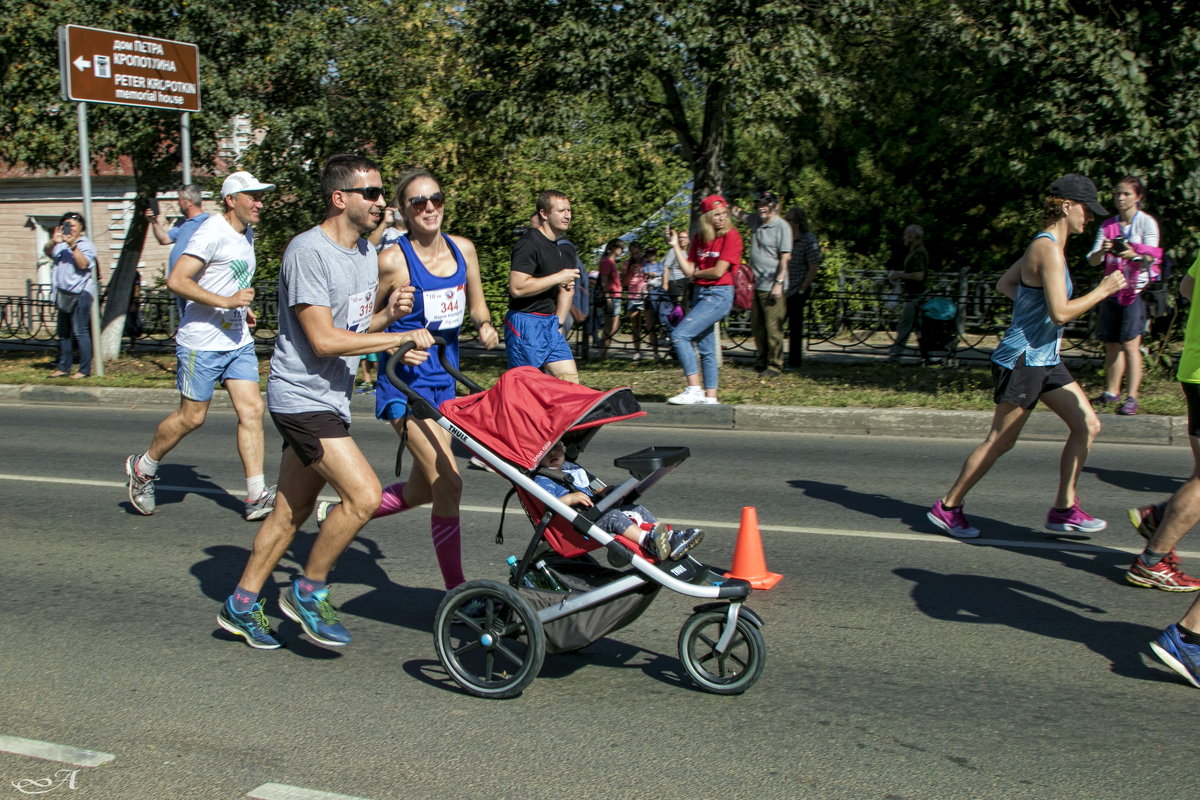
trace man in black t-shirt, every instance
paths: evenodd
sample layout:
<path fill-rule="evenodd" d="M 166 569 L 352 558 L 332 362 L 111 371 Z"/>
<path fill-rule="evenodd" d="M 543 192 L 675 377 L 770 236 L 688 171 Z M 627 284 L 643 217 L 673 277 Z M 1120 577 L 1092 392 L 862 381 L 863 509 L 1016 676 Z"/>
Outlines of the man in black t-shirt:
<path fill-rule="evenodd" d="M 565 237 L 571 218 L 570 200 L 559 191 L 547 190 L 538 196 L 536 224 L 525 231 L 513 247 L 509 280 L 510 302 L 505 321 L 505 345 L 509 367 L 534 366 L 564 380 L 578 382 L 577 368 L 569 346 L 561 330 L 572 305 L 574 286 L 580 275 L 575 248 Z"/>

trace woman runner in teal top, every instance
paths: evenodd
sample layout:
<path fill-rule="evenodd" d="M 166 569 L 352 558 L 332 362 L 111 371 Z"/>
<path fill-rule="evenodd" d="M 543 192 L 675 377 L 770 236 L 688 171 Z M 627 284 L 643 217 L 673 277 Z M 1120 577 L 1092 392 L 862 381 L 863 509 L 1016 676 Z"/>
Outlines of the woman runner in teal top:
<path fill-rule="evenodd" d="M 1043 229 L 997 283 L 997 290 L 1015 301 L 1013 321 L 992 357 L 996 408 L 988 436 L 967 458 L 954 485 L 926 514 L 933 524 L 954 538 L 975 538 L 981 532 L 969 524 L 961 508 L 965 496 L 1002 454 L 1011 449 L 1039 399 L 1068 425 L 1069 433 L 1061 458 L 1057 493 L 1044 525 L 1050 531 L 1100 532 L 1107 524 L 1080 509 L 1075 485 L 1101 424 L 1090 403 L 1059 357 L 1062 327 L 1126 285 L 1120 272 L 1109 273 L 1091 292 L 1074 299 L 1064 253 L 1067 237 L 1083 232 L 1089 222 L 1108 213 L 1100 206 L 1094 183 L 1083 175 L 1066 175 L 1053 183 L 1043 205 Z"/>

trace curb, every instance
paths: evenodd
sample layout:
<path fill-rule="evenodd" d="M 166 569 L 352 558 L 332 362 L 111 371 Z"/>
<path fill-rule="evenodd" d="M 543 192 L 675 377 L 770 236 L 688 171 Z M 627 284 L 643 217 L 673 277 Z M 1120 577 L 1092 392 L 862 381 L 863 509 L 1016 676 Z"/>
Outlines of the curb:
<path fill-rule="evenodd" d="M 739 405 L 701 406 L 674 406 L 663 403 L 643 403 L 646 416 L 618 424 L 693 429 L 800 432 L 836 436 L 876 436 L 967 439 L 981 440 L 987 431 L 993 414 L 986 411 L 950 411 L 923 409 L 882 409 Z M 43 385 L 0 385 L 0 403 L 14 405 L 65 405 L 122 408 L 172 408 L 178 405 L 178 394 L 175 390 Z M 1101 442 L 1147 445 L 1188 445 L 1187 418 L 1182 416 L 1124 415 L 1102 414 Z M 1063 441 L 1066 426 L 1050 411 L 1038 410 L 1031 416 L 1022 433 L 1022 439 Z M 374 396 L 352 395 L 351 412 L 360 415 L 374 415 Z M 212 408 L 232 409 L 227 393 L 220 391 L 213 396 Z"/>

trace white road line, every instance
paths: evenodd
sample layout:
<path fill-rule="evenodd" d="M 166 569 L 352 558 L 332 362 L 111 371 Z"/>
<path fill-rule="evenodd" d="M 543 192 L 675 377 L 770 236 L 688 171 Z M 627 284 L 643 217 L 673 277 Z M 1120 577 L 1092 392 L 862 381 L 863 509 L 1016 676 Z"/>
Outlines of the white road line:
<path fill-rule="evenodd" d="M 244 796 L 261 800 L 366 800 L 368 799 L 341 794 L 321 791 L 275 783 L 267 783 L 252 790 Z"/>
<path fill-rule="evenodd" d="M 93 767 L 107 763 L 115 759 L 114 755 L 102 752 L 86 750 L 64 745 L 15 737 L 0 735 L 0 751 L 84 767 Z"/>
<path fill-rule="evenodd" d="M 893 531 L 872 531 L 814 528 L 801 526 L 759 524 L 760 533 L 772 532 L 855 538 L 883 539 L 946 544 L 961 544 L 965 542 L 940 534 L 930 534 Z M 1137 556 L 1142 548 L 1057 541 L 978 538 L 964 541 L 969 544 L 1026 549 L 1038 549 L 1088 553 L 1107 553 L 1120 552 Z M 126 488 L 126 482 L 88 480 L 6 474 L 0 474 L 0 480 L 121 488 Z M 197 494 L 220 495 L 228 494 L 237 496 L 237 492 L 215 487 L 179 486 L 158 484 L 156 488 L 160 491 L 174 491 Z M 738 530 L 740 522 L 687 519 L 689 525 L 705 529 Z M 500 506 L 478 506 L 462 505 L 462 512 L 497 514 L 501 512 Z M 1192 558 L 1200 556 L 1200 551 L 1177 551 L 1177 555 Z M 514 506 L 514 519 L 522 518 L 520 511 Z M 337 500 L 336 494 L 320 498 Z"/>

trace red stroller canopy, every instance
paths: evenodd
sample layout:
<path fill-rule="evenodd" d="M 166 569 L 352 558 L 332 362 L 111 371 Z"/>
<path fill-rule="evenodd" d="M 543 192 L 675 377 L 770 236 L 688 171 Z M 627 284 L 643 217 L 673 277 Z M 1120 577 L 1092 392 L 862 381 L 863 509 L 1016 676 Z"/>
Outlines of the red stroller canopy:
<path fill-rule="evenodd" d="M 444 416 L 498 456 L 527 469 L 535 468 L 551 446 L 567 432 L 597 427 L 608 423 L 645 415 L 628 387 L 600 391 L 553 377 L 531 367 L 523 366 L 511 369 L 502 374 L 496 384 L 484 392 L 445 401 L 439 408 Z"/>

